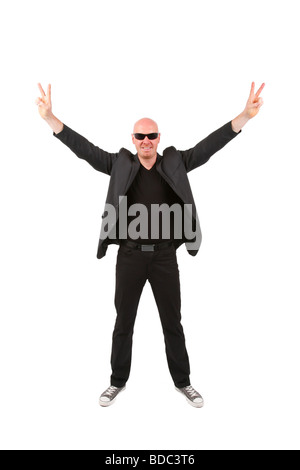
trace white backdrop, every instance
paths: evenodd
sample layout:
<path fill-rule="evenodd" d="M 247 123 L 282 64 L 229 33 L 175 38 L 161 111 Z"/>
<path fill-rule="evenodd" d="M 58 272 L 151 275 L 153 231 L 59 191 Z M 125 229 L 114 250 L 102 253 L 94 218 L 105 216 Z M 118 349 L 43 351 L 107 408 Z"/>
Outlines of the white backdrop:
<path fill-rule="evenodd" d="M 1 5 L 0 25 L 2 66 L 0 94 L 1 112 L 1 332 L 0 444 L 2 449 L 215 449 L 299 449 L 300 390 L 299 375 L 299 197 L 299 38 L 297 1 L 186 0 L 68 1 L 14 1 Z M 134 151 L 130 138 L 133 122 L 147 115 L 158 122 L 162 136 L 159 151 L 170 145 L 184 150 L 190 147 L 241 112 L 247 100 L 252 79 L 257 87 L 264 81 L 264 104 L 258 116 L 246 125 L 241 134 L 203 166 L 189 174 L 203 233 L 203 245 L 195 258 L 188 255 L 183 245 L 177 252 L 182 286 L 182 318 L 192 370 L 191 381 L 204 397 L 205 407 L 201 410 L 190 407 L 174 389 L 165 358 L 163 338 L 154 300 L 148 283 L 142 295 L 135 329 L 132 370 L 127 389 L 110 409 L 99 408 L 98 396 L 109 385 L 111 336 L 115 318 L 113 302 L 116 246 L 110 247 L 104 260 L 95 259 L 100 226 L 109 177 L 95 171 L 52 136 L 52 131 L 39 116 L 34 100 L 40 94 L 36 83 L 52 84 L 53 113 L 68 125 L 105 150 L 115 152 L 124 146 Z"/>

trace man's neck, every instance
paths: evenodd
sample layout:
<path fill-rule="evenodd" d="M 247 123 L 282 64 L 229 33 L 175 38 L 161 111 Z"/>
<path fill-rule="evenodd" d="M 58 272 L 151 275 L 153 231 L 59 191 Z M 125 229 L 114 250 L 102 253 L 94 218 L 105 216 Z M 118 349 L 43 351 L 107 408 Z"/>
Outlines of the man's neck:
<path fill-rule="evenodd" d="M 148 170 L 152 168 L 155 163 L 157 158 L 157 154 L 154 154 L 156 155 L 150 158 L 145 158 L 138 156 L 139 159 L 141 164 Z"/>

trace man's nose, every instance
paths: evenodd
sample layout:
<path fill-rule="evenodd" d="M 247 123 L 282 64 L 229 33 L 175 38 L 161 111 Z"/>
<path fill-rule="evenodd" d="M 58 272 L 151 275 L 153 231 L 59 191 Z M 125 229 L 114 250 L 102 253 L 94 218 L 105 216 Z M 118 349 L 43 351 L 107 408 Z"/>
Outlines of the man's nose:
<path fill-rule="evenodd" d="M 148 136 L 145 136 L 144 140 L 142 141 L 146 143 L 150 142 L 150 138 L 149 140 Z"/>

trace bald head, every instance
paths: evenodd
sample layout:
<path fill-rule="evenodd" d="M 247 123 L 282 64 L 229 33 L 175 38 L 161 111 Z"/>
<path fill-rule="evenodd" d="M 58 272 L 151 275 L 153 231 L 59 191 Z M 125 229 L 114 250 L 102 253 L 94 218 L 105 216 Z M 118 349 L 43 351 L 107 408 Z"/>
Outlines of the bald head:
<path fill-rule="evenodd" d="M 157 123 L 153 120 L 149 118 L 143 118 L 135 122 L 132 137 L 132 141 L 136 148 L 138 156 L 143 165 L 149 168 L 154 164 L 157 156 L 157 147 L 160 141 L 160 135 L 158 129 Z M 142 140 L 135 138 L 135 134 L 144 134 L 144 138 Z M 148 136 L 150 134 L 157 134 L 157 137 L 153 139 L 149 139 Z"/>
<path fill-rule="evenodd" d="M 158 132 L 158 127 L 157 123 L 153 120 L 149 118 L 143 118 L 139 120 L 134 124 L 133 134 L 134 133 L 140 133 L 147 134 L 151 133 Z"/>

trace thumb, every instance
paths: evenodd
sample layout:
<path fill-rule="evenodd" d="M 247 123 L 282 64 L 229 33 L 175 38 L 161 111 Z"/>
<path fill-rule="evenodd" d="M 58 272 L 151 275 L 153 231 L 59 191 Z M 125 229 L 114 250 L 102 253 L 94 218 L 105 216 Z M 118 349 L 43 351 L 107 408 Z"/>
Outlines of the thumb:
<path fill-rule="evenodd" d="M 259 107 L 258 108 L 262 106 L 263 104 L 263 100 L 264 99 L 260 98 L 255 102 L 255 107 Z"/>

